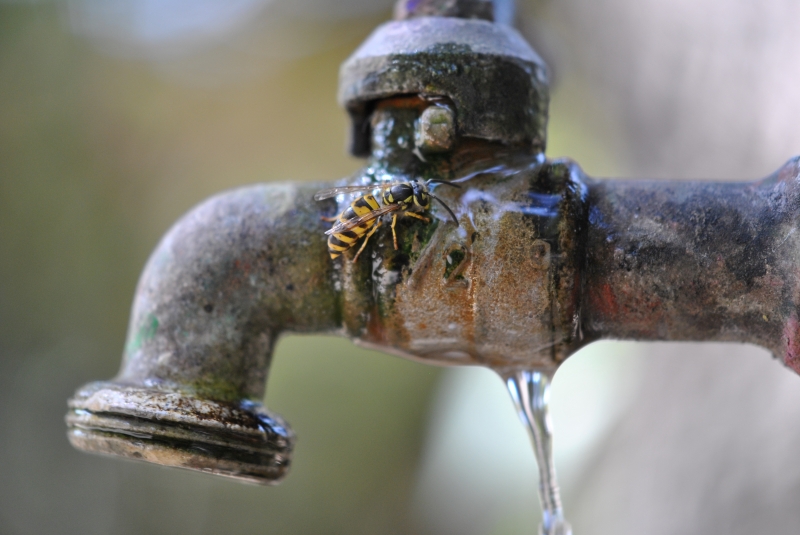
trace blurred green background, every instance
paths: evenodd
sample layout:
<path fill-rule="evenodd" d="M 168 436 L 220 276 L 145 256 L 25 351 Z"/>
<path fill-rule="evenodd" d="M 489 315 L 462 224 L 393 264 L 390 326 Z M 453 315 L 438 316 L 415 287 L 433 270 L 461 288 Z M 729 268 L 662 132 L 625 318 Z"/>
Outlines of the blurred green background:
<path fill-rule="evenodd" d="M 405 533 L 532 534 L 538 521 L 535 466 L 501 381 L 486 370 L 441 370 L 356 348 L 344 339 L 293 337 L 280 341 L 268 384 L 267 405 L 288 420 L 299 437 L 291 474 L 274 489 L 248 486 L 205 475 L 85 455 L 71 449 L 65 437 L 65 401 L 79 385 L 116 374 L 135 283 L 150 251 L 174 220 L 205 197 L 227 188 L 260 181 L 337 179 L 363 164 L 345 154 L 346 114 L 335 105 L 338 66 L 377 24 L 390 17 L 391 1 L 343 0 L 205 0 L 73 0 L 61 2 L 0 2 L 0 534 L 278 533 L 341 534 Z M 797 38 L 787 28 L 794 12 L 786 0 L 766 1 L 759 16 L 712 1 L 689 3 L 542 1 L 518 2 L 518 24 L 552 65 L 554 82 L 548 154 L 573 156 L 590 175 L 752 178 L 769 173 L 800 148 L 794 125 Z M 720 443 L 693 439 L 703 425 L 659 414 L 665 406 L 690 409 L 711 399 L 707 383 L 696 381 L 695 347 L 602 343 L 571 357 L 554 382 L 557 460 L 564 483 L 566 509 L 578 533 L 638 533 L 703 532 L 753 490 L 748 449 L 694 485 L 693 504 L 723 486 L 728 497 L 703 511 L 680 506 L 681 488 L 636 480 L 639 473 L 660 481 L 703 472 L 685 460 L 710 458 Z M 800 384 L 756 350 L 710 350 L 708 369 L 744 364 L 733 383 L 721 380 L 716 404 L 699 421 L 723 422 L 717 434 L 726 445 L 741 439 L 739 395 L 745 377 L 764 385 L 763 397 L 774 395 L 774 380 L 787 385 L 781 403 L 792 407 Z M 666 426 L 656 442 L 670 452 L 631 457 L 643 436 L 653 437 L 652 421 Z M 798 471 L 775 470 L 771 481 L 784 481 L 786 504 L 800 494 Z M 790 442 L 774 403 L 758 409 L 776 418 L 758 433 Z M 718 481 L 734 465 L 738 477 Z M 791 513 L 779 526 L 797 526 Z M 731 519 L 726 533 L 740 533 Z"/>

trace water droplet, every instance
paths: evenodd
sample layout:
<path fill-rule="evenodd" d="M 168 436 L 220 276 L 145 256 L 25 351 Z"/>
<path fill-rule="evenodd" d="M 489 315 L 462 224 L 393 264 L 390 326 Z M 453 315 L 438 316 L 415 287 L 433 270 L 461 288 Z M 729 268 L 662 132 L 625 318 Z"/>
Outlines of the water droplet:
<path fill-rule="evenodd" d="M 549 395 L 550 377 L 545 373 L 533 371 L 518 371 L 505 378 L 507 387 L 517 409 L 519 417 L 527 429 L 533 448 L 539 470 L 539 495 L 543 513 L 543 519 L 539 531 L 539 535 L 572 535 L 571 527 L 564 518 L 553 458 L 552 443 L 552 428 L 549 413 Z"/>

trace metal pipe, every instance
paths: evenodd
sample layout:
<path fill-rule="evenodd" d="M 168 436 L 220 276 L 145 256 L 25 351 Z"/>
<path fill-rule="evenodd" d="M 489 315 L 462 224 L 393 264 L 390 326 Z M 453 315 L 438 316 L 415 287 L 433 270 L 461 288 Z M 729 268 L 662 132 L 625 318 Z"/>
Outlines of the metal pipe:
<path fill-rule="evenodd" d="M 800 247 L 800 236 L 797 232 L 800 213 L 800 159 L 794 158 L 770 177 L 759 182 L 739 183 L 656 181 L 598 181 L 591 183 L 589 198 L 589 227 L 583 330 L 588 339 L 611 338 L 642 340 L 697 340 L 746 342 L 764 347 L 800 373 L 796 340 L 799 284 L 796 258 Z"/>

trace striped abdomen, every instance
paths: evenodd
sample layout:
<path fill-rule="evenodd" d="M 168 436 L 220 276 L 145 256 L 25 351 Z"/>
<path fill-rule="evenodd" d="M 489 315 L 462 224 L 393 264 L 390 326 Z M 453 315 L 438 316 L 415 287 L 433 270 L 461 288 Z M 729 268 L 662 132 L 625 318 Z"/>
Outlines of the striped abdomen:
<path fill-rule="evenodd" d="M 335 232 L 330 235 L 328 239 L 328 247 L 330 255 L 332 259 L 339 257 L 342 253 L 350 248 L 376 224 L 376 220 L 372 220 L 364 223 L 351 229 L 339 232 Z M 380 208 L 380 206 L 372 194 L 367 194 L 356 199 L 338 217 L 339 223 L 345 223 L 349 220 L 360 217 Z"/>

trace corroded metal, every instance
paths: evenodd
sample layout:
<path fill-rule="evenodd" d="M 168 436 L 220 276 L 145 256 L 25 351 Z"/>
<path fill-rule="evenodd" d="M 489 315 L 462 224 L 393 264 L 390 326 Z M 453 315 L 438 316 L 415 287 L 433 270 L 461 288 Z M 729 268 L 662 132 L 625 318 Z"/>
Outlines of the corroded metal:
<path fill-rule="evenodd" d="M 370 156 L 370 118 L 376 102 L 399 95 L 420 95 L 446 98 L 454 103 L 458 130 L 461 136 L 511 144 L 524 144 L 537 151 L 545 151 L 548 96 L 546 64 L 512 27 L 483 20 L 437 17 L 421 17 L 408 20 L 392 21 L 378 27 L 340 68 L 339 102 L 350 114 L 352 121 L 351 153 L 358 156 Z"/>
<path fill-rule="evenodd" d="M 800 304 L 800 271 L 797 264 L 800 252 L 800 159 L 794 158 L 765 180 L 751 183 L 644 181 L 596 181 L 590 186 L 583 329 L 587 339 L 612 338 L 643 340 L 706 340 L 747 342 L 765 347 L 796 371 L 800 372 L 798 308 Z"/>
<path fill-rule="evenodd" d="M 255 483 L 278 482 L 285 476 L 289 466 L 294 436 L 280 417 L 270 414 L 257 403 L 241 400 L 236 403 L 222 402 L 195 396 L 183 389 L 155 388 L 150 385 L 127 385 L 121 377 L 114 382 L 97 382 L 80 389 L 69 402 L 70 411 L 66 418 L 71 443 L 78 448 L 95 453 L 120 456 L 164 465 L 198 470 Z"/>
<path fill-rule="evenodd" d="M 352 114 L 370 158 L 364 170 L 338 184 L 257 185 L 220 194 L 191 211 L 167 233 L 149 260 L 136 293 L 122 368 L 116 380 L 84 386 L 71 401 L 67 418 L 71 442 L 82 449 L 227 475 L 261 483 L 277 482 L 288 469 L 294 436 L 284 422 L 261 407 L 272 349 L 282 332 L 341 334 L 370 347 L 434 364 L 474 364 L 492 367 L 506 377 L 523 369 L 550 372 L 579 348 L 602 337 L 647 340 L 724 340 L 760 344 L 800 372 L 800 274 L 796 268 L 800 245 L 800 165 L 793 159 L 771 178 L 755 183 L 614 181 L 588 179 L 573 161 L 547 161 L 543 155 L 547 97 L 543 65 L 521 38 L 486 21 L 423 17 L 383 26 L 342 68 L 342 101 Z M 346 184 L 370 185 L 420 179 L 446 180 L 460 187 L 437 186 L 435 193 L 457 214 L 458 226 L 435 204 L 429 222 L 402 216 L 397 225 L 398 249 L 387 224 L 377 232 L 356 264 L 353 248 L 334 262 L 328 257 L 324 221 L 347 207 L 350 196 L 315 203 L 313 196 L 318 189 Z"/>
<path fill-rule="evenodd" d="M 413 146 L 395 143 L 410 138 L 418 111 L 407 106 L 390 109 L 385 102 L 376 131 L 391 123 L 393 147 L 386 148 L 386 140 L 377 136 L 372 140 L 389 161 L 408 162 L 408 168 L 382 167 L 375 160 L 368 170 L 389 180 L 409 176 L 437 176 L 462 186 L 458 189 L 440 187 L 436 192 L 456 213 L 461 226 L 450 224 L 444 211 L 435 212 L 437 220 L 429 225 L 408 218 L 398 230 L 403 242 L 399 250 L 393 250 L 390 233 L 379 233 L 371 249 L 372 262 L 342 265 L 343 319 L 349 334 L 363 344 L 386 348 L 408 357 L 444 364 L 482 364 L 501 370 L 523 367 L 553 368 L 578 347 L 580 330 L 578 310 L 579 280 L 585 231 L 587 191 L 576 168 L 565 162 L 545 162 L 540 154 L 467 139 L 460 140 L 451 154 L 427 156 L 427 162 L 401 157 L 412 152 Z"/>

